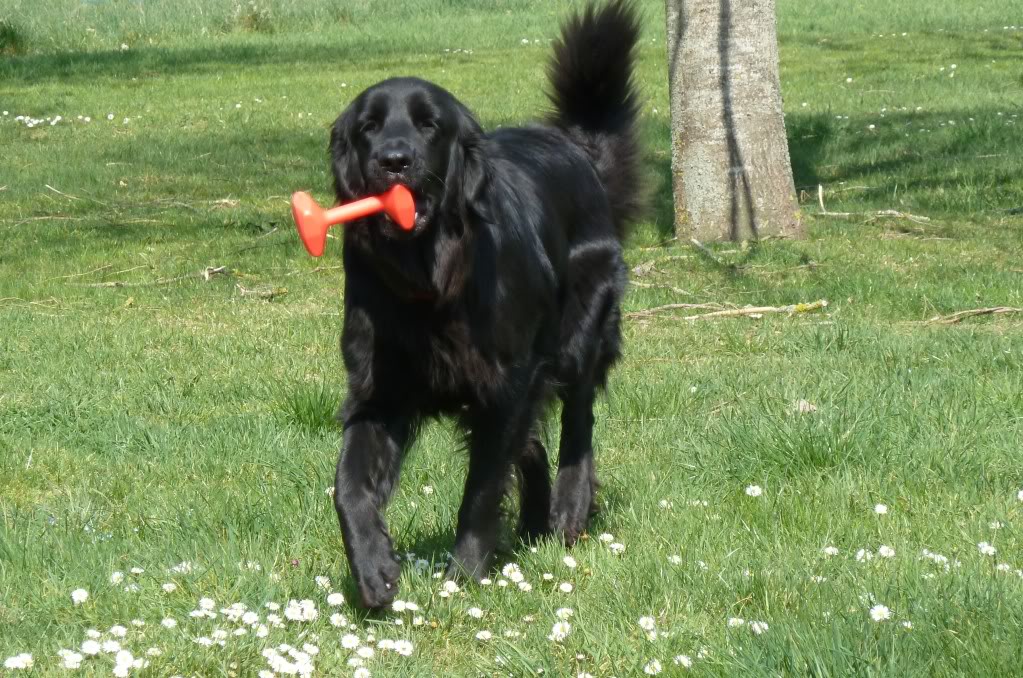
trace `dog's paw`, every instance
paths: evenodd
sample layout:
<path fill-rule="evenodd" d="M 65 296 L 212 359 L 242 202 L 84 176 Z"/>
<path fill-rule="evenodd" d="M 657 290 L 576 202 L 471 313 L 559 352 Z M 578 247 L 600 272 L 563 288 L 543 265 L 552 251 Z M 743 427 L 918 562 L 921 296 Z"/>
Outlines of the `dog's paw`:
<path fill-rule="evenodd" d="M 549 522 L 550 517 L 548 512 L 541 514 L 523 516 L 518 528 L 518 537 L 525 543 L 529 545 L 537 544 L 551 534 L 551 530 Z"/>
<path fill-rule="evenodd" d="M 594 489 L 589 473 L 577 474 L 567 469 L 562 469 L 557 478 L 552 499 L 549 524 L 552 532 L 564 541 L 566 546 L 573 546 L 585 530 L 590 516 L 595 512 Z"/>
<path fill-rule="evenodd" d="M 398 592 L 398 582 L 401 570 L 400 564 L 389 550 L 383 550 L 372 555 L 362 558 L 358 566 L 353 568 L 355 581 L 362 604 L 365 608 L 374 609 L 385 607 L 394 600 Z"/>
<path fill-rule="evenodd" d="M 446 571 L 446 578 L 454 580 L 468 580 L 479 581 L 485 577 L 494 553 L 482 552 L 477 549 L 467 548 L 458 549 L 457 546 Z"/>

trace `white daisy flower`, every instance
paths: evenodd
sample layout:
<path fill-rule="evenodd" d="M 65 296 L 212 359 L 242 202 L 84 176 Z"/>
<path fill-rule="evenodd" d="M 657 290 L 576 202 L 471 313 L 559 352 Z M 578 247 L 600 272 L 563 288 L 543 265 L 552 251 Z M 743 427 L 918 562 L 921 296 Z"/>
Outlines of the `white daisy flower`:
<path fill-rule="evenodd" d="M 762 488 L 758 485 L 750 485 L 746 487 L 745 492 L 748 496 L 753 497 L 760 497 L 763 492 Z"/>
<path fill-rule="evenodd" d="M 649 616 L 646 616 L 639 618 L 638 623 L 641 628 L 646 631 L 654 631 L 656 623 L 654 617 Z"/>
<path fill-rule="evenodd" d="M 881 604 L 877 604 L 870 609 L 869 613 L 872 620 L 876 622 L 880 622 L 885 621 L 891 618 L 891 612 L 889 608 Z"/>
<path fill-rule="evenodd" d="M 609 548 L 613 554 L 618 555 L 622 554 L 626 548 L 624 544 L 618 542 L 614 542 L 609 545 Z"/>
<path fill-rule="evenodd" d="M 553 625 L 548 639 L 557 642 L 563 641 L 571 633 L 571 625 L 566 621 L 559 621 Z"/>
<path fill-rule="evenodd" d="M 654 659 L 649 662 L 645 665 L 643 670 L 645 674 L 652 675 L 656 675 L 661 673 L 662 669 L 662 665 L 658 660 Z"/>
<path fill-rule="evenodd" d="M 887 505 L 879 503 L 874 506 L 874 512 L 879 515 L 883 515 L 887 514 L 888 510 Z"/>
<path fill-rule="evenodd" d="M 827 546 L 823 548 L 823 554 L 828 557 L 832 557 L 839 554 L 839 550 L 836 546 Z"/>
<path fill-rule="evenodd" d="M 329 577 L 325 576 L 315 576 L 314 580 L 317 586 L 322 589 L 329 589 L 331 586 L 331 581 Z"/>
<path fill-rule="evenodd" d="M 86 601 L 89 596 L 88 592 L 84 589 L 79 588 L 71 592 L 71 598 L 74 605 L 80 605 Z"/>
<path fill-rule="evenodd" d="M 574 615 L 574 610 L 571 608 L 566 608 L 558 608 L 555 613 L 556 617 L 561 620 L 567 620 Z"/>
<path fill-rule="evenodd" d="M 63 668 L 74 670 L 79 668 L 84 658 L 82 654 L 75 652 L 67 652 L 62 655 L 63 663 Z"/>
<path fill-rule="evenodd" d="M 995 547 L 987 542 L 980 542 L 978 545 L 979 552 L 983 555 L 989 556 L 993 556 L 997 553 Z"/>
<path fill-rule="evenodd" d="M 571 583 L 567 582 L 562 582 L 559 586 L 560 591 L 567 594 L 572 592 L 574 587 Z"/>
<path fill-rule="evenodd" d="M 878 555 L 883 558 L 894 558 L 896 554 L 895 553 L 894 549 L 886 545 L 881 545 L 878 550 Z"/>
<path fill-rule="evenodd" d="M 602 533 L 598 538 L 601 542 L 605 543 L 609 543 L 614 541 L 614 536 L 609 533 Z M 1020 491 L 1023 493 L 1023 490 Z M 1020 499 L 1023 501 L 1023 498 Z"/>
<path fill-rule="evenodd" d="M 857 562 L 865 562 L 869 561 L 873 559 L 874 555 L 871 551 L 864 549 L 859 549 L 856 554 L 856 558 Z"/>
<path fill-rule="evenodd" d="M 750 630 L 756 635 L 760 635 L 766 632 L 769 628 L 768 622 L 758 621 L 750 621 L 749 626 Z"/>
<path fill-rule="evenodd" d="M 686 655 L 676 655 L 673 660 L 675 664 L 681 666 L 686 669 L 691 668 L 693 663 L 691 658 Z"/>
<path fill-rule="evenodd" d="M 344 596 L 340 593 L 335 592 L 328 595 L 326 600 L 328 605 L 335 606 L 339 606 L 343 605 L 345 601 Z"/>
<path fill-rule="evenodd" d="M 172 593 L 177 589 L 177 585 L 169 582 L 162 585 L 162 589 L 167 593 Z"/>
<path fill-rule="evenodd" d="M 32 655 L 28 653 L 23 653 L 10 657 L 5 660 L 4 667 L 10 670 L 26 670 L 32 668 L 34 661 Z"/>
<path fill-rule="evenodd" d="M 117 585 L 123 582 L 125 576 L 123 572 L 117 571 L 111 573 L 109 580 L 112 585 Z"/>
<path fill-rule="evenodd" d="M 492 633 L 487 630 L 483 630 L 478 632 L 475 636 L 477 640 L 484 642 L 489 641 L 492 637 Z"/>
<path fill-rule="evenodd" d="M 162 626 L 168 629 L 171 629 L 177 626 L 177 622 L 175 619 L 167 617 L 169 618 L 164 618 L 161 622 Z"/>
<path fill-rule="evenodd" d="M 732 617 L 727 620 L 727 626 L 733 628 L 745 625 L 745 620 L 741 618 L 736 617 Z"/>
<path fill-rule="evenodd" d="M 567 555 L 563 557 L 563 562 L 568 568 L 573 569 L 577 567 L 577 562 L 571 555 Z"/>
<path fill-rule="evenodd" d="M 341 639 L 340 643 L 343 648 L 348 650 L 352 650 L 357 648 L 360 644 L 360 640 L 357 635 L 351 634 L 345 634 Z"/>

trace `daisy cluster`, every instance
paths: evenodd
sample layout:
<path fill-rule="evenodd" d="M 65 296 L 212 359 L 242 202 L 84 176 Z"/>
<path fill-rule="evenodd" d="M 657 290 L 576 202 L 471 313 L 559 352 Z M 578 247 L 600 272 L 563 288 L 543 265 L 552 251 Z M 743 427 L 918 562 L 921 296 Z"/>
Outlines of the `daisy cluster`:
<path fill-rule="evenodd" d="M 93 122 L 93 117 L 86 115 L 78 115 L 72 119 L 59 114 L 40 118 L 29 115 L 19 115 L 11 116 L 9 111 L 4 110 L 1 117 L 10 119 L 14 122 L 23 125 L 27 128 L 31 128 L 47 126 L 67 125 L 76 123 L 81 124 L 89 124 Z M 121 125 L 127 125 L 133 120 L 139 120 L 141 116 L 128 117 L 120 117 Z M 106 114 L 105 118 L 109 122 L 116 124 L 119 117 L 112 112 Z"/>
<path fill-rule="evenodd" d="M 102 591 L 76 587 L 66 593 L 67 609 L 91 611 L 96 602 L 114 593 L 148 590 L 167 602 L 160 610 L 176 609 L 180 612 L 114 623 L 106 629 L 90 628 L 74 643 L 42 659 L 38 653 L 20 652 L 6 658 L 2 666 L 9 672 L 56 668 L 93 674 L 135 675 L 148 669 L 173 676 L 173 656 L 182 645 L 196 647 L 201 661 L 214 661 L 222 651 L 234 675 L 257 675 L 261 678 L 343 673 L 367 678 L 375 669 L 390 672 L 416 654 L 414 635 L 442 628 L 466 628 L 468 638 L 482 649 L 529 638 L 573 654 L 579 663 L 589 659 L 574 649 L 586 616 L 572 605 L 579 586 L 576 573 L 591 574 L 578 555 L 562 554 L 547 567 L 534 569 L 511 561 L 479 585 L 517 596 L 542 593 L 537 610 L 508 626 L 507 614 L 488 611 L 480 602 L 479 590 L 444 578 L 444 563 L 433 563 L 407 551 L 404 556 L 429 599 L 425 606 L 408 599 L 395 600 L 383 618 L 361 625 L 346 617 L 348 603 L 328 576 L 315 576 L 307 584 L 313 595 L 277 601 L 219 603 L 212 597 L 186 598 L 195 583 L 188 578 L 205 570 L 187 559 L 154 576 L 141 566 L 110 573 Z M 685 654 L 676 654 L 679 635 L 663 609 L 634 618 L 631 636 L 643 651 L 636 669 L 648 675 L 683 672 L 710 654 L 708 647 L 694 647 Z M 819 550 L 819 563 L 847 560 L 855 567 L 885 568 L 912 550 L 893 541 L 859 547 L 826 544 Z M 849 611 L 869 624 L 892 625 L 907 633 L 915 625 L 898 606 L 864 591 Z M 720 630 L 730 642 L 749 643 L 779 632 L 771 629 L 776 620 L 750 617 L 748 610 L 732 616 L 722 616 Z M 1023 571 L 1004 561 L 995 539 L 1008 527 L 1003 520 L 986 521 L 993 536 L 976 543 L 972 559 L 999 576 L 1023 577 Z M 915 558 L 925 579 L 946 575 L 964 566 L 961 561 L 924 548 Z M 771 486 L 745 485 L 734 490 L 750 506 L 770 506 Z M 881 527 L 899 511 L 883 503 L 866 504 L 860 509 Z M 594 541 L 598 550 L 623 558 L 627 547 L 610 533 L 601 533 Z M 239 572 L 259 573 L 278 583 L 281 576 L 251 560 L 237 563 Z M 808 577 L 816 585 L 824 585 L 829 579 L 817 573 Z M 680 555 L 667 558 L 672 565 L 683 565 Z M 703 561 L 692 561 L 701 572 L 710 569 Z M 661 510 L 672 510 L 662 500 L 652 499 Z M 508 661 L 496 654 L 493 661 L 500 667 Z M 706 508 L 707 502 L 700 500 L 687 504 Z M 1023 503 L 1023 488 L 1013 498 Z M 746 568 L 743 578 L 758 576 Z"/>

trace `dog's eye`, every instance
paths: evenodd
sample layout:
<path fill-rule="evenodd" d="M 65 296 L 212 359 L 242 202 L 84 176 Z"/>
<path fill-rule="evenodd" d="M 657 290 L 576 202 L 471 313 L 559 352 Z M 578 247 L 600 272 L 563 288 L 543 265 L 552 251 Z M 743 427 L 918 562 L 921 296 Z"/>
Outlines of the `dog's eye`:
<path fill-rule="evenodd" d="M 364 134 L 368 134 L 377 131 L 379 128 L 379 123 L 374 120 L 367 120 L 361 124 L 360 128 L 360 132 Z"/>
<path fill-rule="evenodd" d="M 437 124 L 435 120 L 431 119 L 423 119 L 417 122 L 417 126 L 420 131 L 431 131 L 437 129 Z"/>

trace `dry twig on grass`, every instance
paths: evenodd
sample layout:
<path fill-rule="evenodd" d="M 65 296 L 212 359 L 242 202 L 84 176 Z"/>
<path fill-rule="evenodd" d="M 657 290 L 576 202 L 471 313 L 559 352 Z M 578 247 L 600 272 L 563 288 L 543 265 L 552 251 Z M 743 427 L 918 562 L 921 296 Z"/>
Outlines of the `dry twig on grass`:
<path fill-rule="evenodd" d="M 214 276 L 221 275 L 225 275 L 230 273 L 229 269 L 225 266 L 218 267 L 208 267 L 196 273 L 191 273 L 171 278 L 165 278 L 147 282 L 138 282 L 110 281 L 98 283 L 84 284 L 80 284 L 77 286 L 90 287 L 111 288 L 134 287 L 142 287 L 157 286 L 169 284 L 192 278 L 199 277 L 206 281 L 211 280 Z"/>
<path fill-rule="evenodd" d="M 691 257 L 687 255 L 673 255 L 647 261 L 639 264 L 632 269 L 633 276 L 643 276 L 657 270 L 657 265 L 677 261 L 690 259 Z"/>
<path fill-rule="evenodd" d="M 850 218 L 858 216 L 866 217 L 869 222 L 881 218 L 897 218 L 906 219 L 918 223 L 930 223 L 930 218 L 918 215 L 902 212 L 892 209 L 881 210 L 873 212 L 831 212 L 827 210 L 824 201 L 824 190 L 823 185 L 818 184 L 818 202 L 822 211 L 815 216 L 821 216 L 841 218 Z"/>
<path fill-rule="evenodd" d="M 647 289 L 665 289 L 677 294 L 688 296 L 693 296 L 693 293 L 682 289 L 672 285 L 655 283 L 647 283 L 634 280 L 630 280 L 628 285 L 635 287 Z"/>
<path fill-rule="evenodd" d="M 342 269 L 344 267 L 339 265 L 340 266 L 318 266 L 312 269 L 308 270 L 292 271 L 284 275 L 289 276 L 311 274 L 322 272 Z"/>
<path fill-rule="evenodd" d="M 268 301 L 271 301 L 276 298 L 287 294 L 287 288 L 274 288 L 270 287 L 260 288 L 246 288 L 239 284 L 235 285 L 241 297 L 251 296 Z"/>
<path fill-rule="evenodd" d="M 625 314 L 626 318 L 630 319 L 649 318 L 668 311 L 685 309 L 696 310 L 723 310 L 723 305 L 715 303 L 706 304 L 696 303 L 692 304 L 684 303 L 673 303 L 633 312 Z"/>
<path fill-rule="evenodd" d="M 986 308 L 970 309 L 943 316 L 936 316 L 928 320 L 920 322 L 926 324 L 956 324 L 968 318 L 985 315 L 995 315 L 1023 313 L 1023 308 L 1015 307 L 990 307 Z"/>
<path fill-rule="evenodd" d="M 750 306 L 739 308 L 723 309 L 721 304 L 670 304 L 640 311 L 628 313 L 625 317 L 629 319 L 639 319 L 650 318 L 667 311 L 679 309 L 715 309 L 708 313 L 684 316 L 669 316 L 677 319 L 690 320 L 743 317 L 758 319 L 767 314 L 779 314 L 796 315 L 826 308 L 828 304 L 828 300 L 822 299 L 808 303 L 799 303 L 781 307 L 767 306 Z"/>

